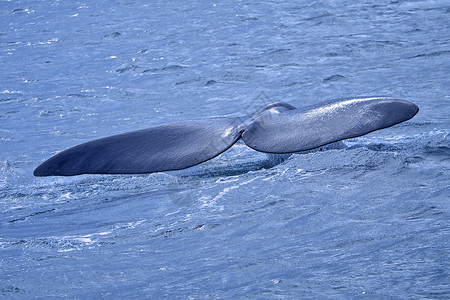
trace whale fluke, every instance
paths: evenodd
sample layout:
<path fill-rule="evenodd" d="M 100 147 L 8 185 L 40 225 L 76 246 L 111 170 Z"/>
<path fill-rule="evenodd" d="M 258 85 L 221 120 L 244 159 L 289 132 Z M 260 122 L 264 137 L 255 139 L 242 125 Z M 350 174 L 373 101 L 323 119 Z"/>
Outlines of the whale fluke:
<path fill-rule="evenodd" d="M 284 103 L 271 104 L 246 117 L 238 118 L 214 118 L 202 120 L 196 120 L 165 124 L 145 129 L 102 138 L 78 145 L 58 153 L 38 166 L 34 172 L 34 176 L 70 176 L 84 174 L 140 174 L 185 169 L 209 160 L 224 152 L 242 137 L 246 145 L 258 151 L 270 153 L 290 153 L 313 149 L 334 142 L 363 135 L 376 130 L 392 126 L 412 118 L 419 110 L 416 105 L 408 101 L 384 97 L 362 97 L 336 100 L 305 108 L 296 109 L 294 106 Z"/>
<path fill-rule="evenodd" d="M 68 176 L 84 174 L 133 174 L 148 173 L 183 169 L 193 166 L 213 158 L 231 147 L 239 138 L 240 134 L 234 124 L 235 119 L 227 118 L 218 118 L 196 121 L 186 121 L 178 123 L 167 124 L 99 139 L 78 145 L 63 151 L 50 158 L 35 169 L 34 176 Z"/>
<path fill-rule="evenodd" d="M 310 150 L 337 141 L 360 136 L 381 129 L 392 126 L 412 118 L 418 111 L 418 107 L 414 104 L 404 100 L 382 97 L 364 97 L 360 98 L 352 98 L 315 105 L 310 107 L 286 111 L 282 113 L 272 113 L 266 111 L 248 125 L 242 136 L 243 141 L 250 147 L 258 151 L 273 153 L 289 153 Z"/>

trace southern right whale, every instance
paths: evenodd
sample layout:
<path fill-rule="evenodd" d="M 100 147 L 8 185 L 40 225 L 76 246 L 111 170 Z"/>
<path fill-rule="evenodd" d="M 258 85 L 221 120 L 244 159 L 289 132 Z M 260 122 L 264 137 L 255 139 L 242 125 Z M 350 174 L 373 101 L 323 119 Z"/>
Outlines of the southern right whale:
<path fill-rule="evenodd" d="M 252 149 L 263 152 L 280 154 L 291 153 L 314 149 L 338 141 L 364 135 L 373 131 L 389 127 L 412 118 L 420 110 L 416 105 L 405 100 L 386 97 L 359 97 L 335 100 L 299 109 L 287 103 L 274 103 L 262 108 L 253 114 L 239 118 L 220 117 L 163 124 L 145 129 L 120 134 L 98 139 L 78 145 L 60 152 L 42 163 L 34 171 L 34 176 L 70 176 L 84 174 L 137 174 L 186 169 L 214 158 L 228 149 L 240 139 Z"/>

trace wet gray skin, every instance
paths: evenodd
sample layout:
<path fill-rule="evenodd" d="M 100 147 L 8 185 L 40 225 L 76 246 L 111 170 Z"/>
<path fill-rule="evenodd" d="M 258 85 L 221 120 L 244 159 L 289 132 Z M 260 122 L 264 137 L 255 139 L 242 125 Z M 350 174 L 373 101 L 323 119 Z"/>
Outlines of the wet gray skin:
<path fill-rule="evenodd" d="M 313 149 L 338 141 L 363 135 L 373 131 L 392 126 L 412 118 L 419 110 L 415 104 L 404 100 L 384 97 L 360 97 L 332 101 L 305 108 L 298 109 L 286 103 L 277 103 L 271 104 L 246 117 L 240 118 L 216 118 L 169 123 L 145 129 L 102 138 L 78 145 L 63 151 L 43 162 L 34 172 L 34 176 L 70 176 L 84 174 L 130 174 L 149 173 L 185 169 L 214 158 L 228 149 L 242 137 L 246 145 L 258 151 L 269 153 L 291 153 Z"/>

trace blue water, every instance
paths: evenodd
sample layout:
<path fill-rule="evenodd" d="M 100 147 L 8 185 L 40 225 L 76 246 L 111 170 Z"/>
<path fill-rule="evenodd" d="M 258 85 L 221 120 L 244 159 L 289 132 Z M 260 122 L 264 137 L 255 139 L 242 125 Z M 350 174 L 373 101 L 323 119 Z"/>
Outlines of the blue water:
<path fill-rule="evenodd" d="M 332 299 L 450 299 L 450 3 L 446 1 L 251 1 L 33 1 L 0 1 L 0 298 L 56 298 L 247 299 L 307 298 Z M 421 107 L 418 115 L 408 122 L 345 142 L 345 147 L 294 155 L 272 168 L 263 168 L 265 157 L 239 143 L 231 151 L 193 170 L 133 176 L 91 176 L 35 178 L 31 173 L 37 165 L 58 151 L 92 139 L 172 121 L 223 115 L 240 116 L 276 100 L 300 107 L 335 98 L 361 95 L 388 95 L 409 100 Z"/>

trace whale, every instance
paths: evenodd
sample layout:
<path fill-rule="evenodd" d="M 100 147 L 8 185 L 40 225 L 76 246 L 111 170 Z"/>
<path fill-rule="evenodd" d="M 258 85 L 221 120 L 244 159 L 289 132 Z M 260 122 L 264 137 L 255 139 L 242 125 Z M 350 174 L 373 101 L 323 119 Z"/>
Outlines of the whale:
<path fill-rule="evenodd" d="M 97 139 L 74 146 L 60 152 L 41 163 L 34 171 L 34 176 L 71 176 L 85 174 L 141 174 L 180 170 L 192 167 L 214 158 L 227 150 L 240 140 L 247 146 L 257 151 L 272 154 L 287 154 L 307 151 L 347 139 L 358 137 L 380 129 L 390 127 L 413 118 L 419 111 L 418 106 L 406 100 L 389 97 L 365 96 L 331 100 L 310 106 L 298 108 L 283 102 L 271 103 L 251 114 L 240 117 L 215 117 L 196 120 L 187 120 L 163 124 L 144 129 L 114 135 Z"/>

